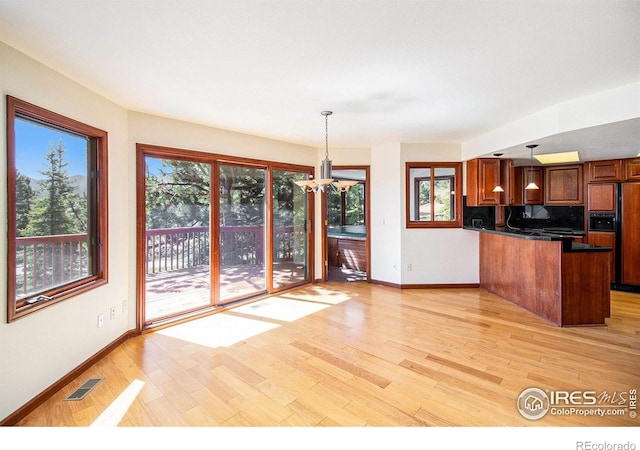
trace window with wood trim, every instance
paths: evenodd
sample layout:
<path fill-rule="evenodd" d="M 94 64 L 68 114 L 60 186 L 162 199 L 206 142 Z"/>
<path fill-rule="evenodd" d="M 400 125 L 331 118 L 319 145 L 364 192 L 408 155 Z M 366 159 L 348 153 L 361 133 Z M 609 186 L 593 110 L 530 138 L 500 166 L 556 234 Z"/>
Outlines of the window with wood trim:
<path fill-rule="evenodd" d="M 449 228 L 462 226 L 462 163 L 452 162 L 448 163 L 406 162 L 406 228 Z"/>
<path fill-rule="evenodd" d="M 7 313 L 8 322 L 96 287 L 107 282 L 107 133 L 101 130 L 7 95 L 7 194 L 8 242 L 7 269 L 8 278 Z"/>

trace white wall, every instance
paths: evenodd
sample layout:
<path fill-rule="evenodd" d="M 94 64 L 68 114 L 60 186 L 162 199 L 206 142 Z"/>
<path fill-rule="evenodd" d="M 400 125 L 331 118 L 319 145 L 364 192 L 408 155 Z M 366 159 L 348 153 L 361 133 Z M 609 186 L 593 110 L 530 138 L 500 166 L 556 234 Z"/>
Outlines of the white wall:
<path fill-rule="evenodd" d="M 121 312 L 122 300 L 128 300 L 129 312 L 134 311 L 134 271 L 125 264 L 113 263 L 129 256 L 133 241 L 130 231 L 134 222 L 129 183 L 119 181 L 128 180 L 133 176 L 133 161 L 127 147 L 127 111 L 0 42 L 0 89 L 2 93 L 0 128 L 0 154 L 0 175 L 3 193 L 0 197 L 0 236 L 0 252 L 5 262 L 7 249 L 6 232 L 6 109 L 5 96 L 9 95 L 107 131 L 109 138 L 108 158 L 109 184 L 109 283 L 84 294 L 48 307 L 7 324 L 5 302 L 0 309 L 0 418 L 5 418 L 131 328 L 130 316 Z M 0 292 L 7 293 L 6 266 L 0 272 Z M 110 320 L 108 312 L 111 305 L 116 305 L 118 313 L 114 320 Z M 97 329 L 97 315 L 104 313 L 105 325 Z"/>
<path fill-rule="evenodd" d="M 316 152 L 315 148 L 224 130 L 199 125 L 136 112 L 129 112 L 129 148 L 135 155 L 135 147 L 136 143 L 150 144 L 181 149 L 198 151 L 270 161 L 312 166 L 316 163 Z"/>
<path fill-rule="evenodd" d="M 406 228 L 406 214 L 403 207 L 402 213 L 401 240 L 401 263 L 400 268 L 402 284 L 456 284 L 479 283 L 479 272 L 478 233 L 457 228 L 448 229 Z M 457 162 L 461 160 L 461 146 L 457 144 L 402 144 L 400 162 L 404 172 L 406 162 Z M 406 190 L 403 182 L 400 203 L 404 206 L 406 199 Z"/>
<path fill-rule="evenodd" d="M 404 206 L 402 200 L 402 191 L 404 184 L 404 168 L 401 163 L 400 156 L 401 144 L 386 144 L 372 147 L 371 152 L 370 184 L 371 204 L 370 216 L 371 220 L 371 234 L 370 238 L 371 250 L 371 279 L 396 284 L 401 284 L 400 269 L 402 254 L 402 217 L 404 213 Z"/>

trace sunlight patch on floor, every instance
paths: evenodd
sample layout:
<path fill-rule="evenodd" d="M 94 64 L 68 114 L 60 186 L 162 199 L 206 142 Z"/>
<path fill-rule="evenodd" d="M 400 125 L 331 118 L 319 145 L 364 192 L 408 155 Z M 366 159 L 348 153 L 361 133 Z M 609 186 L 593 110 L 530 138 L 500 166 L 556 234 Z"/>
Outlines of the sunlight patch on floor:
<path fill-rule="evenodd" d="M 135 379 L 101 414 L 91 425 L 91 427 L 114 427 L 118 425 L 137 396 L 145 384 L 143 381 Z"/>
<path fill-rule="evenodd" d="M 233 309 L 234 312 L 282 321 L 291 322 L 329 307 L 329 305 L 318 303 L 288 299 L 280 297 L 276 297 L 241 306 Z"/>
<path fill-rule="evenodd" d="M 251 337 L 278 327 L 279 325 L 272 323 L 263 321 L 237 317 L 223 313 L 220 313 L 205 317 L 157 331 L 155 333 L 178 339 L 213 348 L 229 346 L 242 341 Z"/>
<path fill-rule="evenodd" d="M 337 288 L 328 289 L 321 287 L 315 287 L 304 291 L 300 291 L 288 294 L 283 294 L 277 298 L 283 299 L 302 300 L 302 301 L 320 303 L 332 305 L 338 304 L 352 299 L 353 297 L 336 289 Z"/>

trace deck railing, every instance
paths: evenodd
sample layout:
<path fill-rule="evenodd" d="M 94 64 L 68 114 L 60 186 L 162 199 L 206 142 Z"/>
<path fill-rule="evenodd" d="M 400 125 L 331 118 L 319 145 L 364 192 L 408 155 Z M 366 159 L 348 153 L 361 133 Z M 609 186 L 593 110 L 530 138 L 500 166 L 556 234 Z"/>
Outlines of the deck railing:
<path fill-rule="evenodd" d="M 20 237 L 16 239 L 16 297 L 19 298 L 82 278 L 88 275 L 89 268 L 88 257 L 88 236 L 84 234 L 68 234 L 62 235 L 27 237 Z"/>
<path fill-rule="evenodd" d="M 53 236 L 21 237 L 16 239 L 16 286 L 18 298 L 81 278 L 88 275 L 89 266 L 88 239 L 86 234 L 70 234 Z M 186 227 L 184 228 L 156 229 L 146 231 L 147 273 L 164 272 L 209 264 L 209 227 Z M 223 267 L 241 265 L 263 265 L 265 252 L 265 228 L 261 226 L 222 226 L 220 230 L 220 262 Z M 292 226 L 275 228 L 273 261 L 291 261 L 306 252 L 306 234 L 304 230 L 297 230 Z"/>
<path fill-rule="evenodd" d="M 154 273 L 188 268 L 196 266 L 209 264 L 209 227 L 191 227 L 187 228 L 155 229 L 147 231 L 146 245 L 147 251 L 147 273 Z M 265 247 L 265 228 L 261 226 L 221 226 L 220 231 L 220 263 L 222 267 L 245 265 L 264 265 Z M 283 261 L 293 261 L 297 253 L 301 253 L 307 249 L 301 250 L 296 241 L 305 238 L 305 232 L 296 231 L 293 226 L 276 228 L 274 239 L 274 260 Z"/>

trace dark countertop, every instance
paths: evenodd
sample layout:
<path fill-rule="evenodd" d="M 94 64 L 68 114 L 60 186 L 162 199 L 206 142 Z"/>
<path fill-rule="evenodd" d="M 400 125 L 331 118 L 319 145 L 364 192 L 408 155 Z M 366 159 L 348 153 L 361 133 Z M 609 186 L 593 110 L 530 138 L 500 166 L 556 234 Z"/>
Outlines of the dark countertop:
<path fill-rule="evenodd" d="M 610 252 L 613 248 L 574 242 L 574 237 L 584 236 L 585 232 L 581 230 L 555 229 L 518 229 L 505 227 L 485 228 L 477 228 L 466 226 L 463 228 L 468 230 L 508 236 L 518 238 L 532 240 L 555 241 L 563 241 L 563 252 Z"/>
<path fill-rule="evenodd" d="M 329 231 L 328 233 L 328 237 L 331 238 L 345 239 L 356 240 L 366 240 L 366 234 L 361 233 L 339 232 L 335 232 Z"/>

